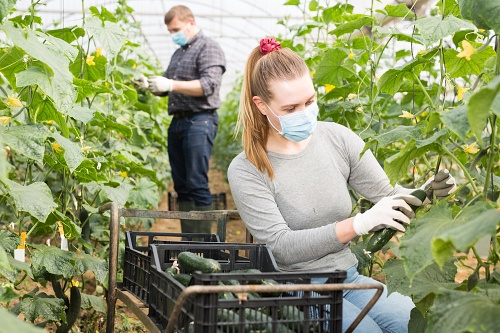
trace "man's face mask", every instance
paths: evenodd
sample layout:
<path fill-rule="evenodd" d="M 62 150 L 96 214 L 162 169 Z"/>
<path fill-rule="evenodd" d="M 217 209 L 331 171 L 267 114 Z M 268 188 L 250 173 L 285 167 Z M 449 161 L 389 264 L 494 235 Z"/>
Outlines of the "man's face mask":
<path fill-rule="evenodd" d="M 187 26 L 187 23 L 186 26 L 177 32 L 172 34 L 171 36 L 174 43 L 182 47 L 182 46 L 186 45 L 188 41 L 188 37 L 184 34 L 184 31 Z"/>
<path fill-rule="evenodd" d="M 315 130 L 317 123 L 317 117 L 319 112 L 319 108 L 316 101 L 308 106 L 303 110 L 280 116 L 276 115 L 270 107 L 266 104 L 270 111 L 279 119 L 282 131 L 280 131 L 274 126 L 268 118 L 268 120 L 272 127 L 287 139 L 294 142 L 299 142 L 308 138 Z"/>

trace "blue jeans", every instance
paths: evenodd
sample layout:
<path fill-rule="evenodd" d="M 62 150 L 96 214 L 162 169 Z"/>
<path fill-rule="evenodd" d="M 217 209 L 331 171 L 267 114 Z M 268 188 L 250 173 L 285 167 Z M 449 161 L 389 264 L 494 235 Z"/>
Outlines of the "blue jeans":
<path fill-rule="evenodd" d="M 212 199 L 208 183 L 208 179 L 209 161 L 212 153 L 213 143 L 218 127 L 218 116 L 216 112 L 198 112 L 189 117 L 179 119 L 173 118 L 168 129 L 168 152 L 174 188 L 178 196 L 178 202 L 192 201 L 198 206 L 208 206 L 212 204 Z"/>
<path fill-rule="evenodd" d="M 362 320 L 353 332 L 360 333 L 404 333 L 408 332 L 408 324 L 410 317 L 410 312 L 415 306 L 410 297 L 394 292 L 387 296 L 387 290 L 384 284 L 384 290 L 379 299 L 368 313 Z M 342 330 L 344 333 L 361 311 L 376 292 L 373 288 L 364 290 L 346 290 L 343 292 L 342 325 Z M 371 278 L 361 275 L 357 271 L 357 266 L 353 266 L 347 270 L 347 275 L 345 283 L 381 283 Z M 312 283 L 324 283 L 325 279 L 313 279 Z"/>

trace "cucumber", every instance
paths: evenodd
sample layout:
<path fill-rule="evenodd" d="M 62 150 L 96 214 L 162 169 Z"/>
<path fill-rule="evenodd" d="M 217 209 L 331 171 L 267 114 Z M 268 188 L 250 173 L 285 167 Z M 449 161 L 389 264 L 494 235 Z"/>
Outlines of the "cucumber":
<path fill-rule="evenodd" d="M 213 259 L 203 258 L 194 253 L 190 252 L 180 252 L 177 259 L 180 267 L 188 273 L 192 273 L 195 271 L 199 271 L 203 273 L 214 273 L 221 272 L 221 266 L 219 262 Z"/>
<path fill-rule="evenodd" d="M 223 308 L 217 308 L 217 320 L 218 324 L 217 327 L 217 331 L 221 330 L 233 333 L 240 333 L 239 329 L 241 324 L 240 321 L 240 316 L 235 312 L 229 309 Z M 243 333 L 250 331 L 247 323 L 244 323 L 244 327 L 241 331 Z"/>
<path fill-rule="evenodd" d="M 278 308 L 278 318 L 291 322 L 284 323 L 289 329 L 293 329 L 294 331 L 305 332 L 305 325 L 306 319 L 303 312 L 299 310 L 296 306 L 291 305 L 287 305 Z M 317 332 L 318 323 L 313 321 L 310 317 L 310 321 L 311 331 Z"/>
<path fill-rule="evenodd" d="M 240 285 L 239 281 L 234 279 L 229 279 L 231 280 L 221 280 L 222 284 L 227 285 Z M 260 298 L 260 295 L 258 293 L 252 292 L 248 292 L 247 294 L 249 299 L 255 299 Z"/>
<path fill-rule="evenodd" d="M 180 274 L 176 274 L 172 276 L 173 278 L 179 282 L 184 286 L 186 287 L 189 286 L 190 282 L 191 282 L 192 276 L 188 274 L 184 274 L 182 273 Z"/>
<path fill-rule="evenodd" d="M 165 269 L 165 273 L 169 274 L 169 275 L 173 276 L 177 274 L 177 270 L 176 269 L 172 267 L 169 267 Z"/>
<path fill-rule="evenodd" d="M 397 230 L 387 228 L 376 231 L 369 240 L 367 245 L 366 250 L 373 253 L 378 251 L 382 249 L 389 240 L 394 236 Z M 426 197 L 426 193 L 422 190 L 419 189 L 414 191 L 410 194 L 418 198 L 423 202 Z M 420 207 L 417 206 L 409 205 L 414 212 Z"/>
<path fill-rule="evenodd" d="M 288 327 L 283 324 L 275 322 L 273 326 L 273 318 L 255 309 L 245 308 L 244 311 L 245 315 L 245 319 L 249 321 L 254 323 L 249 325 L 255 330 L 258 330 L 264 332 L 289 333 L 295 333 L 294 331 L 289 329 Z"/>
<path fill-rule="evenodd" d="M 231 292 L 219 292 L 218 295 L 219 299 L 236 299 L 236 296 Z M 218 285 L 223 285 L 225 284 L 221 282 L 223 281 L 219 281 Z"/>

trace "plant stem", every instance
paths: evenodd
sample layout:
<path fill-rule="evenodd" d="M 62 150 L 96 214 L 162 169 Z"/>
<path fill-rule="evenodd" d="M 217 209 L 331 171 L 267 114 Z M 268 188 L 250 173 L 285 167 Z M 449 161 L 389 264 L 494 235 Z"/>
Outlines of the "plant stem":
<path fill-rule="evenodd" d="M 493 164 L 495 163 L 494 158 L 495 152 L 496 130 L 497 115 L 493 115 L 490 119 L 491 128 L 490 147 L 486 172 L 485 179 L 484 187 L 483 191 L 484 195 L 484 200 L 488 200 L 488 188 L 490 184 L 490 175 L 492 172 Z"/>
<path fill-rule="evenodd" d="M 428 100 L 430 105 L 433 110 L 435 110 L 435 105 L 432 99 L 428 93 L 426 89 L 422 83 L 419 77 L 413 72 L 412 73 L 420 87 L 422 91 Z"/>
<path fill-rule="evenodd" d="M 465 176 L 469 181 L 475 193 L 475 194 L 479 194 L 480 192 L 474 182 L 470 174 L 467 169 L 457 157 L 443 145 L 441 148 L 445 154 L 447 154 L 453 160 L 457 163 L 462 170 Z"/>

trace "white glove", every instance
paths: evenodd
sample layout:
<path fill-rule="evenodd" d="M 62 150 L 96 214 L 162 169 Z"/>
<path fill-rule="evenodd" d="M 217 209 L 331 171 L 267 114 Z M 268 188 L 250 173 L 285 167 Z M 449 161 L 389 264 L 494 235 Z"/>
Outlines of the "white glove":
<path fill-rule="evenodd" d="M 161 93 L 168 92 L 172 91 L 173 85 L 173 80 L 166 78 L 162 76 L 151 76 L 146 80 L 148 80 L 149 90 L 153 93 Z"/>
<path fill-rule="evenodd" d="M 411 195 L 402 194 L 398 195 L 386 197 L 381 200 L 370 209 L 363 213 L 358 213 L 355 217 L 353 223 L 353 227 L 356 234 L 360 236 L 385 228 L 394 229 L 398 231 L 405 232 L 406 230 L 405 226 L 410 223 L 410 218 L 414 218 L 415 214 L 408 204 L 418 206 L 422 205 L 422 201 Z"/>
<path fill-rule="evenodd" d="M 425 182 L 420 188 L 426 192 L 429 199 L 432 199 L 433 195 L 434 194 L 438 200 L 444 199 L 445 198 L 456 190 L 456 182 L 454 178 L 447 169 L 442 169 L 436 174 Z"/>
<path fill-rule="evenodd" d="M 148 89 L 148 82 L 146 77 L 144 76 L 142 76 L 137 79 L 132 80 L 132 82 L 138 90 L 139 89 Z"/>

